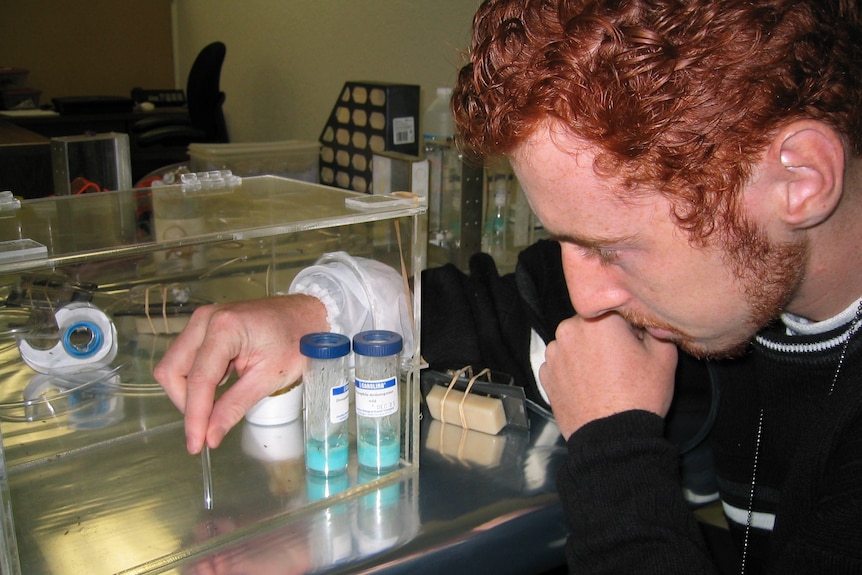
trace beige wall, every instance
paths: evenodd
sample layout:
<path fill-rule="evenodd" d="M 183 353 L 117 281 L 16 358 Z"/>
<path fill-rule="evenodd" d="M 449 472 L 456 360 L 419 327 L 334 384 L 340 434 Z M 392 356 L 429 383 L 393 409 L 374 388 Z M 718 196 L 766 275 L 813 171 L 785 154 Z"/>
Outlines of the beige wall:
<path fill-rule="evenodd" d="M 171 0 L 0 0 L 0 65 L 31 70 L 27 80 L 28 87 L 42 90 L 41 104 L 50 104 L 52 97 L 98 95 L 129 96 L 133 87 L 173 88 L 174 70 L 171 37 Z"/>
<path fill-rule="evenodd" d="M 420 84 L 425 104 L 429 103 L 437 86 L 452 85 L 461 56 L 468 43 L 471 21 L 479 0 L 0 0 L 0 65 L 30 69 L 28 86 L 43 90 L 42 104 L 54 97 L 78 95 L 129 95 L 132 87 L 160 88 L 185 87 L 186 77 L 197 52 L 210 41 L 223 40 L 228 49 L 222 75 L 222 89 L 227 95 L 225 110 L 233 142 L 291 139 L 316 140 L 345 81 L 370 80 Z"/>
<path fill-rule="evenodd" d="M 470 24 L 480 0 L 174 0 L 177 72 L 182 84 L 196 54 L 207 43 L 219 39 L 227 44 L 227 56 L 222 72 L 222 89 L 226 94 L 225 112 L 232 140 L 238 142 L 290 139 L 317 140 L 345 81 L 368 80 L 419 84 L 425 104 L 433 100 L 435 87 L 452 85 L 461 56 L 469 41 Z"/>

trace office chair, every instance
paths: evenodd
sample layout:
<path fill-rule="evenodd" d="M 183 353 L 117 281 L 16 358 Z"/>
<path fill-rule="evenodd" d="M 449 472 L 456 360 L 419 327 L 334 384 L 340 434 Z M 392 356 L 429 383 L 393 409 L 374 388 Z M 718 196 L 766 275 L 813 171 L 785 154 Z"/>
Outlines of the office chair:
<path fill-rule="evenodd" d="M 191 143 L 225 143 L 229 141 L 222 105 L 225 99 L 225 93 L 221 92 L 219 84 L 222 65 L 226 54 L 226 44 L 217 41 L 205 46 L 198 54 L 192 66 L 187 80 L 186 95 L 188 111 L 188 119 L 175 115 L 154 115 L 138 121 L 133 126 L 135 134 L 133 139 L 136 146 L 142 148 L 154 146 L 175 147 L 185 147 Z"/>

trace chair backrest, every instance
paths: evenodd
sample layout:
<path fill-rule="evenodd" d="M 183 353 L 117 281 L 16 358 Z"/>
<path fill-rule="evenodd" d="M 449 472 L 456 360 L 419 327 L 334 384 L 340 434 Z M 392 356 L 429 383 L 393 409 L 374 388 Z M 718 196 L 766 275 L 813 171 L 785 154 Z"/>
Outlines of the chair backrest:
<path fill-rule="evenodd" d="M 222 106 L 226 95 L 220 91 L 220 77 L 222 65 L 226 54 L 226 47 L 224 43 L 217 41 L 206 46 L 200 51 L 193 64 L 188 77 L 186 92 L 189 116 L 193 126 L 205 132 L 207 141 L 214 143 L 225 143 L 229 141 Z"/>

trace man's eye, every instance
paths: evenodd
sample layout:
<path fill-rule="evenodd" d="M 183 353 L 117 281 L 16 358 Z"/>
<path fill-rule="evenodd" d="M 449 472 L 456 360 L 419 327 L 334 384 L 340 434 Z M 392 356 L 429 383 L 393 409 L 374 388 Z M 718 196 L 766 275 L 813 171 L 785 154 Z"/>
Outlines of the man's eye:
<path fill-rule="evenodd" d="M 616 250 L 600 248 L 595 249 L 597 256 L 602 263 L 609 264 L 616 262 L 618 258 L 618 253 Z"/>
<path fill-rule="evenodd" d="M 596 258 L 603 264 L 611 264 L 616 262 L 618 258 L 618 253 L 616 250 L 596 247 L 584 247 L 583 249 L 585 257 Z"/>

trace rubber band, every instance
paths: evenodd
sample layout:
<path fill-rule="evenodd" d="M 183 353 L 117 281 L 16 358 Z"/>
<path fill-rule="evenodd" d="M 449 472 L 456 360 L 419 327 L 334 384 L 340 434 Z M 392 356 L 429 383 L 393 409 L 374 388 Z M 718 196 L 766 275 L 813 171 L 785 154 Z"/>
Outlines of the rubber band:
<path fill-rule="evenodd" d="M 445 433 L 446 427 L 445 422 L 441 421 L 439 428 L 439 444 L 441 448 L 441 454 L 448 459 L 451 459 L 446 453 L 444 448 L 445 444 Z"/>
<path fill-rule="evenodd" d="M 149 310 L 149 293 L 153 286 L 148 285 L 145 290 L 144 296 L 144 300 L 145 316 L 147 318 L 152 334 L 155 335 L 156 333 L 156 329 L 152 320 Z"/>
<path fill-rule="evenodd" d="M 470 379 L 459 404 L 459 411 L 462 427 L 467 430 L 468 424 L 466 420 L 466 416 L 464 410 L 464 403 L 468 396 L 473 385 L 478 378 L 486 374 L 490 374 L 490 369 L 485 368 Z"/>
<path fill-rule="evenodd" d="M 162 314 L 165 334 L 169 334 L 170 332 L 168 321 L 167 312 L 167 292 L 168 288 L 166 286 L 162 286 L 161 290 L 162 302 Z"/>
<path fill-rule="evenodd" d="M 265 276 L 265 296 L 269 298 L 272 294 L 271 290 L 272 272 L 272 263 L 267 265 Z"/>
<path fill-rule="evenodd" d="M 198 276 L 198 279 L 207 279 L 212 276 L 215 272 L 236 262 L 241 261 L 247 261 L 247 256 L 237 256 L 233 258 L 219 264 L 210 269 L 206 270 L 205 272 Z"/>
<path fill-rule="evenodd" d="M 445 413 L 446 403 L 448 396 L 450 392 L 453 388 L 459 377 L 469 370 L 473 370 L 471 366 L 467 366 L 454 373 L 452 379 L 447 387 L 446 391 L 441 399 L 440 416 L 441 423 L 445 424 Z"/>
<path fill-rule="evenodd" d="M 457 454 L 457 458 L 460 462 L 464 460 L 464 451 L 466 444 L 469 431 L 466 427 L 462 427 L 459 442 Z"/>

